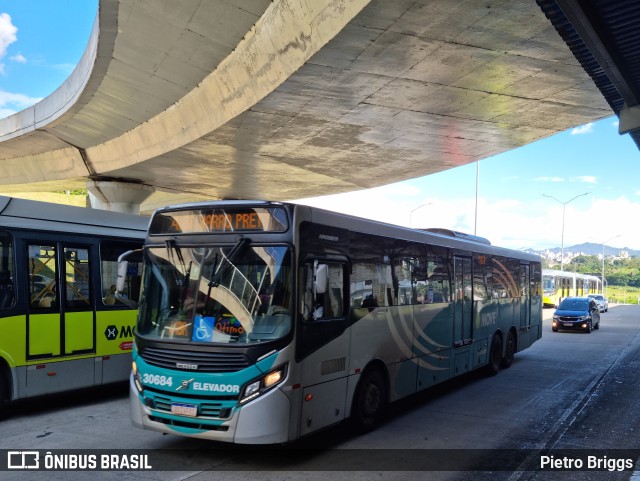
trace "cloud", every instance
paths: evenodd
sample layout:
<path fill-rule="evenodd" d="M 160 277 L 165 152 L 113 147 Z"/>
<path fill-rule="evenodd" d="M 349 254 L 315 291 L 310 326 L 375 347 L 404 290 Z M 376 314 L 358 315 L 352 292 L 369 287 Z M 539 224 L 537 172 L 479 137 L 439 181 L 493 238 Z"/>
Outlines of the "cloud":
<path fill-rule="evenodd" d="M 2 119 L 10 116 L 17 112 L 16 110 L 3 108 L 0 107 L 0 119 Z"/>
<path fill-rule="evenodd" d="M 10 57 L 10 60 L 14 61 L 14 62 L 26 64 L 27 63 L 27 59 L 20 53 Z"/>
<path fill-rule="evenodd" d="M 561 177 L 538 177 L 533 179 L 533 181 L 542 182 L 552 182 L 557 183 L 566 181 L 565 180 L 565 179 Z"/>
<path fill-rule="evenodd" d="M 597 177 L 593 176 L 578 176 L 580 177 L 575 177 L 570 179 L 571 182 L 578 182 L 583 183 L 596 184 L 597 182 Z"/>
<path fill-rule="evenodd" d="M 585 134 L 593 132 L 594 123 L 588 123 L 588 124 L 580 126 L 575 128 L 571 131 L 571 135 L 578 135 Z"/>
<path fill-rule="evenodd" d="M 398 186 L 390 186 L 350 193 L 300 200 L 295 202 L 407 227 L 411 224 L 414 228 L 439 227 L 473 233 L 477 225 L 477 235 L 489 239 L 493 245 L 515 249 L 528 248 L 542 249 L 560 247 L 563 229 L 563 206 L 540 197 L 525 201 L 505 198 L 492 202 L 482 197 L 478 198 L 477 223 L 475 217 L 476 206 L 474 197 L 449 197 L 445 198 L 427 197 L 423 194 L 410 198 L 398 195 Z M 594 199 L 590 201 L 572 203 L 566 206 L 564 229 L 564 245 L 568 246 L 592 241 L 593 230 L 583 228 L 593 224 L 593 219 L 608 219 L 605 236 L 621 235 L 616 241 L 618 245 L 636 249 L 640 248 L 640 238 L 636 235 L 637 226 L 627 220 L 631 218 L 640 218 L 640 203 L 636 198 L 632 201 L 622 197 L 614 200 Z"/>
<path fill-rule="evenodd" d="M 9 45 L 17 40 L 16 34 L 18 29 L 12 24 L 12 20 L 10 16 L 6 13 L 0 13 L 0 58 L 5 57 L 7 49 Z"/>
<path fill-rule="evenodd" d="M 4 118 L 28 107 L 42 100 L 42 98 L 36 97 L 30 97 L 26 95 L 17 93 L 13 93 L 0 90 L 0 118 Z"/>

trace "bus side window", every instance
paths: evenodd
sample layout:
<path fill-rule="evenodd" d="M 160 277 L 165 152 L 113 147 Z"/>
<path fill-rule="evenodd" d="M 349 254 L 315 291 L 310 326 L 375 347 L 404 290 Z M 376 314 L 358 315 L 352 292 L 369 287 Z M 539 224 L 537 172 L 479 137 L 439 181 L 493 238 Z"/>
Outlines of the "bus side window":
<path fill-rule="evenodd" d="M 302 316 L 304 320 L 310 321 L 345 317 L 344 300 L 345 266 L 340 263 L 323 263 L 320 264 L 308 263 L 302 267 L 301 279 L 304 285 L 302 304 Z M 326 270 L 326 286 L 318 287 L 315 281 L 315 274 L 318 269 Z"/>
<path fill-rule="evenodd" d="M 28 245 L 28 252 L 29 296 L 31 308 L 51 308 L 56 307 L 57 293 L 56 279 L 57 277 L 56 247 L 53 245 Z"/>
<path fill-rule="evenodd" d="M 0 309 L 7 309 L 13 307 L 15 298 L 15 293 L 13 269 L 13 249 L 12 238 L 8 233 L 0 232 Z"/>
<path fill-rule="evenodd" d="M 103 241 L 100 245 L 100 266 L 102 302 L 104 306 L 123 307 L 124 303 L 117 299 L 115 295 L 116 289 L 116 282 L 118 275 L 118 258 L 121 254 L 130 250 L 138 249 L 142 246 L 131 242 Z M 132 255 L 128 260 L 127 271 L 123 294 L 126 298 L 137 301 L 139 297 L 141 281 L 142 260 L 140 255 Z"/>
<path fill-rule="evenodd" d="M 90 283 L 89 250 L 84 248 L 64 247 L 65 271 L 64 275 L 66 286 L 66 294 L 65 307 L 73 309 L 89 308 L 91 306 L 90 295 L 91 288 Z"/>

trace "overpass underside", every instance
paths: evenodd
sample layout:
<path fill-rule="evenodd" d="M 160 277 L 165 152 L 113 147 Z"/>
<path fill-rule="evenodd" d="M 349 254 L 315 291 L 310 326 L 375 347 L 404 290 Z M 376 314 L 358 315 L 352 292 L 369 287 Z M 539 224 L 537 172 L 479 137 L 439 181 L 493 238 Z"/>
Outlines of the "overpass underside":
<path fill-rule="evenodd" d="M 82 61 L 72 76 L 56 93 L 35 106 L 0 122 L 0 164 L 5 175 L 0 180 L 0 191 L 57 190 L 90 187 L 109 204 L 108 182 L 143 192 L 143 210 L 176 201 L 225 198 L 262 198 L 282 200 L 358 190 L 422 176 L 486 158 L 612 114 L 612 108 L 534 0 L 399 0 L 395 1 L 339 0 L 168 1 L 101 0 L 93 34 Z"/>

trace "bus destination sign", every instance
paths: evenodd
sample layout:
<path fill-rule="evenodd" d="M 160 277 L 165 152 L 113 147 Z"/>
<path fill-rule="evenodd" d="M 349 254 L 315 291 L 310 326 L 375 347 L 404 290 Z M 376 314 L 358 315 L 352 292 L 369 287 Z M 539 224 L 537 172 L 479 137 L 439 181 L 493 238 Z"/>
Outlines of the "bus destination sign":
<path fill-rule="evenodd" d="M 175 210 L 164 212 L 157 212 L 154 216 L 148 232 L 153 235 L 207 233 L 221 233 L 258 231 L 263 232 L 285 232 L 288 227 L 286 212 L 283 207 L 241 207 L 235 206 L 231 208 L 216 207 L 195 209 Z"/>

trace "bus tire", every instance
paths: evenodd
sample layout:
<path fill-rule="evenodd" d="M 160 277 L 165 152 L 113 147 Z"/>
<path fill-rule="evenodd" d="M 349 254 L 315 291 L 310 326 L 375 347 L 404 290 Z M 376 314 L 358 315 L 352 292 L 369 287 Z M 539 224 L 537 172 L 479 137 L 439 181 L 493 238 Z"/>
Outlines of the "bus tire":
<path fill-rule="evenodd" d="M 501 365 L 502 368 L 509 368 L 513 361 L 515 355 L 516 349 L 516 339 L 513 330 L 510 330 L 507 336 L 505 347 L 505 354 L 502 360 Z"/>
<path fill-rule="evenodd" d="M 488 374 L 493 375 L 497 374 L 499 372 L 502 362 L 502 339 L 500 335 L 496 332 L 493 337 L 491 343 L 490 353 L 490 357 L 489 362 L 487 366 L 487 370 Z"/>
<path fill-rule="evenodd" d="M 352 416 L 352 420 L 356 428 L 360 432 L 368 432 L 374 429 L 379 423 L 383 417 L 387 402 L 387 389 L 384 375 L 379 368 L 368 368 L 362 375 L 357 385 L 353 403 Z"/>
<path fill-rule="evenodd" d="M 2 417 L 2 413 L 5 402 L 8 398 L 9 394 L 8 387 L 8 383 L 5 377 L 4 369 L 3 368 L 2 363 L 0 363 L 0 417 Z"/>

